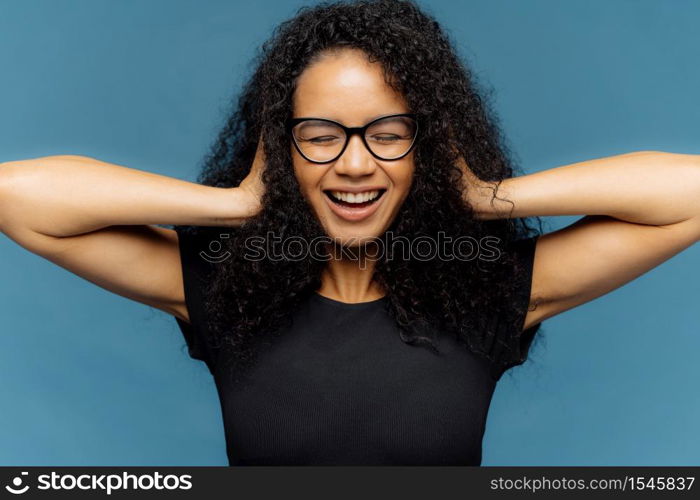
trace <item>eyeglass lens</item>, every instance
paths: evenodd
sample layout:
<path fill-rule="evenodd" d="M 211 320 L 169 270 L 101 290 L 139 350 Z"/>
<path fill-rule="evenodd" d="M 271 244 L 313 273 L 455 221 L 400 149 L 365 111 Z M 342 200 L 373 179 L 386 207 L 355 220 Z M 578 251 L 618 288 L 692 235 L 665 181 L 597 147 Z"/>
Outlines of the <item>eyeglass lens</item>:
<path fill-rule="evenodd" d="M 343 149 L 347 139 L 344 130 L 332 122 L 320 120 L 306 120 L 296 125 L 293 129 L 294 137 L 299 148 L 307 159 L 320 162 L 329 161 L 337 157 Z M 365 132 L 366 144 L 374 154 L 383 159 L 389 160 L 400 157 L 409 150 L 414 140 L 416 132 L 416 123 L 411 117 L 401 116 L 395 117 L 391 116 L 374 122 Z"/>

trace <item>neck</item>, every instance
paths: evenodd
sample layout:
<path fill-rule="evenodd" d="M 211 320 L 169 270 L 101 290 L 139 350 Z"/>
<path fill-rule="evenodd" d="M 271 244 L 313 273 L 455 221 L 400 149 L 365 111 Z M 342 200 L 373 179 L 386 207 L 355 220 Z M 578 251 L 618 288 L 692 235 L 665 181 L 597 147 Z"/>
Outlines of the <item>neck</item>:
<path fill-rule="evenodd" d="M 321 287 L 317 292 L 324 296 L 337 300 L 350 303 L 364 302 L 378 299 L 384 296 L 385 292 L 373 279 L 376 261 L 364 255 L 364 252 L 352 251 L 343 254 L 329 260 L 321 276 Z"/>

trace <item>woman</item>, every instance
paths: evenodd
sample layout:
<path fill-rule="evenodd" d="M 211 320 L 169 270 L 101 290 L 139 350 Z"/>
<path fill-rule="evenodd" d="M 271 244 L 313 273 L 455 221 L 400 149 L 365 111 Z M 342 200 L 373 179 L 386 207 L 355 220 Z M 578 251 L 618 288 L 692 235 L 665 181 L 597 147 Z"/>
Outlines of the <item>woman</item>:
<path fill-rule="evenodd" d="M 193 357 L 208 363 L 221 399 L 230 464 L 479 464 L 486 417 L 495 385 L 505 371 L 523 362 L 542 321 L 619 288 L 700 239 L 700 162 L 696 156 L 643 152 L 598 159 L 515 178 L 499 134 L 465 68 L 437 23 L 411 2 L 385 1 L 317 5 L 282 24 L 265 46 L 258 65 L 208 157 L 198 185 L 73 155 L 5 163 L 0 169 L 0 228 L 18 244 L 105 288 L 176 316 Z M 532 230 L 525 217 L 585 214 L 568 228 L 546 234 Z"/>

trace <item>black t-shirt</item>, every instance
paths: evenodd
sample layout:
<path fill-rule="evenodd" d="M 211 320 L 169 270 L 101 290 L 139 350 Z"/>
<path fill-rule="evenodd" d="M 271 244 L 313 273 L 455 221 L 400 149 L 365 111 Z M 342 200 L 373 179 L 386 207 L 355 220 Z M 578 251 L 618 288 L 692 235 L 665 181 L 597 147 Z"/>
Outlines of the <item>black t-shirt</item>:
<path fill-rule="evenodd" d="M 427 349 L 411 346 L 400 340 L 398 327 L 385 309 L 387 298 L 356 304 L 347 304 L 314 293 L 295 311 L 292 324 L 264 351 L 250 371 L 245 384 L 236 385 L 228 378 L 224 350 L 209 347 L 203 337 L 204 319 L 203 292 L 212 264 L 198 254 L 208 251 L 210 238 L 206 234 L 183 231 L 178 228 L 185 294 L 190 323 L 177 319 L 191 357 L 206 362 L 213 376 L 221 403 L 229 465 L 480 465 L 486 419 L 495 385 L 505 370 L 524 361 L 539 324 L 515 336 L 516 353 L 496 366 L 447 335 L 438 336 L 440 357 Z M 522 326 L 529 295 L 536 236 L 520 241 L 512 248 L 527 265 L 522 288 L 514 305 Z"/>

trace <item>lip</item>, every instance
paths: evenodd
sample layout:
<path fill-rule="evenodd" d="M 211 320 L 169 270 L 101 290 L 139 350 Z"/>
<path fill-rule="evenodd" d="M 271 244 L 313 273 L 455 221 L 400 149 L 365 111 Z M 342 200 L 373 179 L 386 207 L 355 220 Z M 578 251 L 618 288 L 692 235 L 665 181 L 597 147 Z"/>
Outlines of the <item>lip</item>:
<path fill-rule="evenodd" d="M 378 201 L 366 207 L 360 208 L 351 208 L 342 206 L 335 203 L 324 192 L 322 195 L 331 210 L 339 217 L 347 221 L 354 222 L 361 221 L 371 216 L 379 207 L 387 196 L 388 189 L 383 187 L 374 189 L 379 190 L 385 190 Z M 344 189 L 327 189 L 332 190 L 355 192 L 361 192 L 369 190 L 374 190 L 372 189 L 363 188 L 354 190 Z"/>
<path fill-rule="evenodd" d="M 387 186 L 367 186 L 365 187 L 333 187 L 325 188 L 321 191 L 341 191 L 353 193 L 359 193 L 369 191 L 378 190 L 387 190 Z"/>

